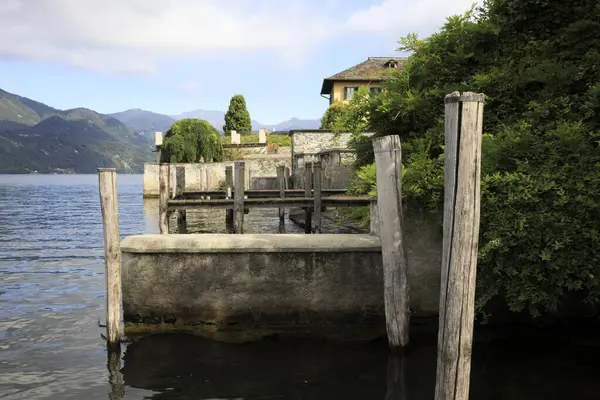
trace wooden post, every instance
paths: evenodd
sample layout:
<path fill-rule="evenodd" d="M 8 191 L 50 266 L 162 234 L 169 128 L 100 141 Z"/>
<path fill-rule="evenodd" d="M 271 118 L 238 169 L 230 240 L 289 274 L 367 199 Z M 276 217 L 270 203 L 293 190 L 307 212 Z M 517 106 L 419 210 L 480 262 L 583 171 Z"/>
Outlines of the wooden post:
<path fill-rule="evenodd" d="M 321 175 L 321 161 L 317 161 L 313 163 L 314 193 L 314 232 L 317 233 L 321 233 L 322 208 L 321 203 L 322 176 Z"/>
<path fill-rule="evenodd" d="M 226 190 L 227 194 L 226 195 L 227 198 L 231 198 L 233 190 L 233 166 L 226 166 L 225 170 Z M 233 224 L 233 209 L 226 209 L 226 225 L 230 225 Z"/>
<path fill-rule="evenodd" d="M 312 162 L 304 162 L 304 181 L 305 197 L 309 198 L 312 197 Z M 309 234 L 313 230 L 311 229 L 312 221 L 312 213 L 310 207 L 305 207 L 305 233 Z"/>
<path fill-rule="evenodd" d="M 243 234 L 244 201 L 245 173 L 245 162 L 241 161 L 236 161 L 234 164 L 235 173 L 234 174 L 235 185 L 234 190 L 234 233 Z"/>
<path fill-rule="evenodd" d="M 402 164 L 401 159 L 401 149 L 399 136 L 393 135 L 378 138 L 373 140 L 373 145 L 376 164 L 377 198 L 379 217 L 379 226 L 382 250 L 384 283 L 384 300 L 386 319 L 386 325 L 390 349 L 394 352 L 401 352 L 409 343 L 409 296 L 407 278 L 407 261 L 403 245 L 403 215 L 401 193 Z"/>
<path fill-rule="evenodd" d="M 176 166 L 176 187 L 175 196 L 183 196 L 184 194 L 186 184 L 185 179 L 185 166 Z M 177 233 L 187 233 L 187 214 L 185 208 L 177 211 Z"/>
<path fill-rule="evenodd" d="M 169 197 L 169 164 L 160 164 L 159 169 L 159 230 L 160 234 L 169 234 L 169 229 L 168 203 Z"/>
<path fill-rule="evenodd" d="M 121 258 L 117 192 L 116 179 L 116 170 L 113 168 L 98 168 L 100 202 L 103 221 L 104 233 L 105 266 L 106 288 L 106 316 L 107 338 L 108 346 L 113 347 L 120 346 L 121 330 L 121 311 L 122 303 L 121 280 Z"/>
<path fill-rule="evenodd" d="M 380 235 L 379 228 L 379 212 L 378 208 L 377 201 L 376 199 L 371 199 L 370 206 L 370 234 L 373 235 L 378 236 Z"/>
<path fill-rule="evenodd" d="M 285 167 L 284 171 L 285 187 L 286 190 L 290 188 L 290 169 L 289 167 Z"/>
<path fill-rule="evenodd" d="M 469 396 L 470 371 L 474 316 L 474 304 L 480 211 L 480 175 L 483 108 L 484 95 L 468 92 L 462 94 L 455 92 L 445 97 L 445 182 L 444 205 L 443 240 L 437 362 L 436 391 L 435 400 L 467 400 Z"/>
<path fill-rule="evenodd" d="M 284 165 L 281 165 L 277 166 L 277 177 L 280 194 L 280 198 L 284 198 L 285 196 L 285 191 L 286 187 L 285 182 L 285 167 Z M 283 221 L 285 216 L 285 209 L 283 208 L 279 208 L 279 217 L 280 221 Z"/>

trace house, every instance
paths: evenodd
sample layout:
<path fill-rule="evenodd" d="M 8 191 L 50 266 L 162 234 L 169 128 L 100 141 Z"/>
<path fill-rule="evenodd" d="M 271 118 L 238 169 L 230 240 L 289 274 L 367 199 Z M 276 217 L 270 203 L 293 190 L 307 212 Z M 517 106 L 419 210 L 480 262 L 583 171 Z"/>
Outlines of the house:
<path fill-rule="evenodd" d="M 329 103 L 340 101 L 347 101 L 351 99 L 353 95 L 360 87 L 364 86 L 368 87 L 371 93 L 377 93 L 381 92 L 381 83 L 390 69 L 397 69 L 402 67 L 408 58 L 390 57 L 369 57 L 367 60 L 332 76 L 323 80 L 321 92 L 321 96 L 329 99 Z"/>

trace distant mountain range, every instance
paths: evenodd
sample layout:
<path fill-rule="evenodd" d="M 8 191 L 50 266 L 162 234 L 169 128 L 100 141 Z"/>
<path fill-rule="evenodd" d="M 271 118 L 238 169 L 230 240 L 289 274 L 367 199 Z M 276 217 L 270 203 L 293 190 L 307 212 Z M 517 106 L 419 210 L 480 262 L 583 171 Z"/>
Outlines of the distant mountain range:
<path fill-rule="evenodd" d="M 185 118 L 199 118 L 207 121 L 221 132 L 224 124 L 225 112 L 197 110 L 171 116 L 156 113 L 139 109 L 133 109 L 108 115 L 102 114 L 86 108 L 78 108 L 67 110 L 60 110 L 34 100 L 4 91 L 0 89 L 0 173 L 96 173 L 98 167 L 115 167 L 119 172 L 138 173 L 143 171 L 143 164 L 154 160 L 154 131 L 166 132 L 175 121 Z M 253 131 L 264 127 L 269 130 L 287 131 L 291 129 L 318 129 L 321 120 L 301 119 L 293 118 L 289 120 L 271 125 L 262 124 L 252 120 Z"/>
<path fill-rule="evenodd" d="M 117 119 L 132 128 L 137 132 L 149 132 L 160 131 L 165 132 L 175 121 L 187 118 L 199 118 L 207 121 L 221 133 L 224 123 L 225 112 L 220 111 L 198 110 L 191 111 L 169 116 L 139 109 L 132 109 L 109 115 Z M 294 129 L 318 129 L 320 125 L 320 119 L 304 119 L 292 118 L 289 120 L 274 124 L 265 124 L 252 120 L 252 129 L 256 131 L 262 128 L 279 131 L 288 131 Z"/>

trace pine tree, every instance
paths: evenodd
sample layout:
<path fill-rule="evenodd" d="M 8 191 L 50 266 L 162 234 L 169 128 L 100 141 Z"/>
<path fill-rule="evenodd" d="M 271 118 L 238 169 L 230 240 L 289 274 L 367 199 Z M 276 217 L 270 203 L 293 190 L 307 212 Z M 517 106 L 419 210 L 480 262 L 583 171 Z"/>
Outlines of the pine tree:
<path fill-rule="evenodd" d="M 250 115 L 246 107 L 246 102 L 243 95 L 236 94 L 231 98 L 229 108 L 225 116 L 225 125 L 222 127 L 226 135 L 230 135 L 231 131 L 235 129 L 238 133 L 249 134 L 252 129 Z"/>

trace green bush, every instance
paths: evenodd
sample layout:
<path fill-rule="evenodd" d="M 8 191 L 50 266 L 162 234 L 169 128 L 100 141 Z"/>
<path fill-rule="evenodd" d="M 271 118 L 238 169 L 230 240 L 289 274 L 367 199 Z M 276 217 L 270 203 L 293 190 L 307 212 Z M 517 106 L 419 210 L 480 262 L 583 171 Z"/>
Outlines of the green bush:
<path fill-rule="evenodd" d="M 443 200 L 444 96 L 454 91 L 472 91 L 485 93 L 482 187 L 477 292 L 477 308 L 482 314 L 492 299 L 501 299 L 515 312 L 526 310 L 533 316 L 561 313 L 573 297 L 596 305 L 600 300 L 600 167 L 600 68 L 600 9 L 593 0 L 555 2 L 531 0 L 488 0 L 483 8 L 474 8 L 461 16 L 450 17 L 440 32 L 422 40 L 411 34 L 400 41 L 401 50 L 413 52 L 407 65 L 386 82 L 384 92 L 360 108 L 344 122 L 346 130 L 360 125 L 378 135 L 397 134 L 401 138 L 403 159 L 406 164 L 403 187 L 405 197 L 437 213 L 441 211 Z M 352 142 L 360 157 L 357 167 L 374 162 L 369 141 L 355 137 Z"/>
<path fill-rule="evenodd" d="M 327 130 L 333 130 L 336 124 L 336 121 L 341 117 L 346 106 L 346 104 L 342 102 L 333 102 L 327 109 L 322 117 L 321 122 L 320 129 Z"/>
<path fill-rule="evenodd" d="M 222 161 L 223 157 L 223 150 L 220 136 L 217 130 L 206 121 L 198 119 L 189 118 L 180 120 L 174 123 L 165 134 L 161 151 L 161 162 L 174 163 L 190 163 L 199 162 L 202 156 L 205 162 L 215 162 Z"/>

